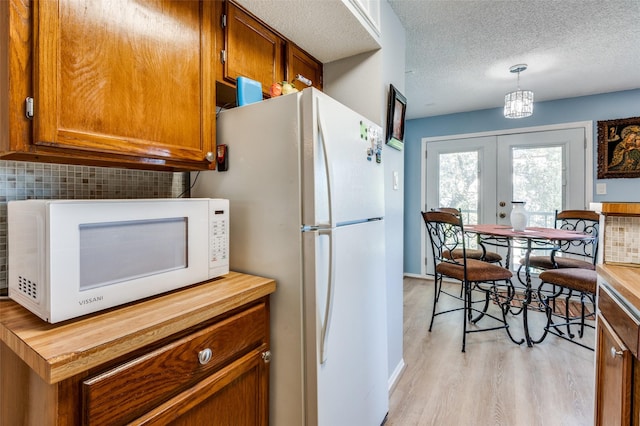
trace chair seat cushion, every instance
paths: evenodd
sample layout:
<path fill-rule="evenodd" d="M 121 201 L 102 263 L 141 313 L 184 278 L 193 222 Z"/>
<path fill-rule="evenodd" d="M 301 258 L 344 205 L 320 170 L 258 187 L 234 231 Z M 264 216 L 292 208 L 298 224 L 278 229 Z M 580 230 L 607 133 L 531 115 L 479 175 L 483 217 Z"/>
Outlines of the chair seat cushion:
<path fill-rule="evenodd" d="M 512 278 L 512 273 L 507 269 L 494 264 L 474 259 L 467 258 L 467 279 L 472 282 L 506 280 Z M 458 264 L 443 262 L 436 266 L 436 271 L 437 273 L 463 281 L 464 279 L 464 267 L 462 263 Z"/>
<path fill-rule="evenodd" d="M 447 251 L 449 250 L 443 252 L 443 257 L 451 259 L 451 258 L 455 259 L 459 259 L 463 257 L 463 249 L 455 249 L 452 251 Z M 482 250 L 466 249 L 466 257 L 473 259 L 481 259 L 482 255 Z"/>
<path fill-rule="evenodd" d="M 479 249 L 466 249 L 466 254 L 468 258 L 472 259 L 483 260 L 487 262 L 494 263 L 500 262 L 503 258 L 497 253 L 488 251 L 484 253 L 484 260 L 483 257 L 483 251 Z M 453 258 L 458 259 L 463 257 L 463 253 L 462 249 L 454 249 L 452 253 L 453 254 Z M 444 252 L 444 258 L 451 258 L 450 252 Z"/>
<path fill-rule="evenodd" d="M 542 282 L 557 285 L 578 291 L 595 294 L 597 285 L 597 273 L 595 270 L 579 268 L 565 268 L 561 269 L 553 269 L 542 272 L 539 276 Z"/>
<path fill-rule="evenodd" d="M 495 252 L 487 251 L 486 253 L 485 251 L 484 261 L 494 263 L 500 262 L 502 260 L 502 256 Z"/>
<path fill-rule="evenodd" d="M 558 268 L 580 268 L 584 269 L 595 270 L 595 265 L 591 262 L 586 261 L 574 258 L 557 256 L 556 255 L 555 260 Z M 539 269 L 554 269 L 555 267 L 550 256 L 530 256 L 529 261 L 530 266 Z M 525 265 L 525 260 L 523 257 L 520 261 L 521 264 Z"/>

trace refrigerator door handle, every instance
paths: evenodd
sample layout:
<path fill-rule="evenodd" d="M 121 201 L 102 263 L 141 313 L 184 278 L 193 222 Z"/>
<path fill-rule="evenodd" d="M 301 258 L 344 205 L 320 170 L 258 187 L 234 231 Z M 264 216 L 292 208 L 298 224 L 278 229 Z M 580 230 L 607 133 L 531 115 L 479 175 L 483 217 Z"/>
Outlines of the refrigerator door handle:
<path fill-rule="evenodd" d="M 322 229 L 317 232 L 321 235 L 327 235 L 329 239 L 329 273 L 326 298 L 326 303 L 324 309 L 324 315 L 322 319 L 321 325 L 320 346 L 321 364 L 325 363 L 327 359 L 327 343 L 333 307 L 333 299 L 335 280 L 335 253 L 333 237 L 333 231 L 330 229 Z"/>
<path fill-rule="evenodd" d="M 324 163 L 327 182 L 327 203 L 329 218 L 329 226 L 334 227 L 336 226 L 333 216 L 332 201 L 333 198 L 332 193 L 332 176 L 330 164 L 331 164 L 328 149 L 328 145 L 326 142 L 325 138 L 328 133 L 322 117 L 321 108 L 321 101 L 320 97 L 316 97 L 316 105 L 319 139 L 320 139 L 324 156 Z"/>

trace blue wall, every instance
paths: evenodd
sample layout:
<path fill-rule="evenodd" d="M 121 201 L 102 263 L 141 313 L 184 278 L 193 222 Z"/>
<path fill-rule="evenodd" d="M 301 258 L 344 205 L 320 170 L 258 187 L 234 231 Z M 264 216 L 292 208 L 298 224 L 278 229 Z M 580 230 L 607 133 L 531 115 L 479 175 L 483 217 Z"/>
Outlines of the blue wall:
<path fill-rule="evenodd" d="M 420 274 L 421 228 L 422 224 L 419 214 L 421 210 L 421 138 L 472 133 L 585 121 L 593 121 L 593 160 L 594 192 L 596 183 L 606 183 L 607 195 L 593 195 L 593 201 L 625 201 L 640 202 L 640 179 L 612 179 L 596 180 L 597 154 L 597 121 L 640 116 L 640 89 L 536 103 L 532 117 L 515 120 L 504 118 L 502 108 L 489 109 L 463 113 L 409 120 L 405 126 L 405 155 L 404 272 L 414 274 Z"/>

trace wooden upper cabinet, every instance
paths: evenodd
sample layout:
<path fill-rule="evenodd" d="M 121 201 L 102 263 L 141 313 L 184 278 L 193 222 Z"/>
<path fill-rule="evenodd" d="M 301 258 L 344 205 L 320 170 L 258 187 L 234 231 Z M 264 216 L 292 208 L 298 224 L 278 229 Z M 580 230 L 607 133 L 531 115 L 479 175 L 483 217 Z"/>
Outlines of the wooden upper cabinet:
<path fill-rule="evenodd" d="M 258 81 L 262 84 L 262 92 L 268 94 L 272 83 L 284 80 L 284 49 L 285 41 L 277 34 L 268 27 L 234 4 L 227 1 L 225 5 L 225 11 L 223 19 L 224 25 L 224 45 L 222 54 L 223 60 L 222 72 L 224 81 L 231 84 L 235 84 L 237 77 L 242 76 Z"/>
<path fill-rule="evenodd" d="M 287 73 L 286 80 L 291 82 L 294 81 L 295 87 L 300 90 L 301 90 L 309 86 L 295 79 L 299 75 L 311 81 L 313 87 L 322 90 L 323 65 L 293 43 L 289 42 L 287 45 Z"/>
<path fill-rule="evenodd" d="M 205 157 L 215 146 L 214 2 L 203 1 L 131 0 L 104 1 L 48 0 L 33 3 L 34 25 L 34 56 L 33 72 L 34 96 L 33 143 L 35 151 L 60 153 L 64 150 L 75 151 L 79 157 L 100 158 L 109 161 L 164 166 L 181 169 L 203 169 L 209 167 Z"/>

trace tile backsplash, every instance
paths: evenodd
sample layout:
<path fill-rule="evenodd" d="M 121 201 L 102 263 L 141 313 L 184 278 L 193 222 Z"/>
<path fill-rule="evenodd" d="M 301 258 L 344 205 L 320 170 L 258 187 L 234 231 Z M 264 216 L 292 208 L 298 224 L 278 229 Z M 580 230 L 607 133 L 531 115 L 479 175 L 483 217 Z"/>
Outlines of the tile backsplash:
<path fill-rule="evenodd" d="M 175 172 L 161 172 L 125 169 L 80 166 L 0 160 L 0 295 L 6 295 L 7 287 L 7 202 L 12 200 L 35 199 L 112 199 L 151 198 L 174 198 L 180 196 L 188 190 L 189 182 L 188 174 Z"/>
<path fill-rule="evenodd" d="M 612 263 L 640 264 L 640 217 L 634 216 L 606 216 L 605 223 L 604 254 L 604 263 Z"/>

